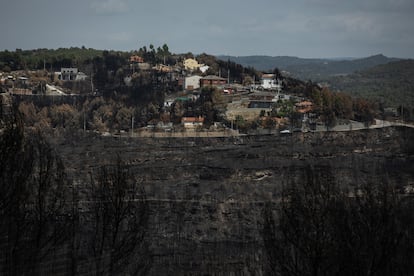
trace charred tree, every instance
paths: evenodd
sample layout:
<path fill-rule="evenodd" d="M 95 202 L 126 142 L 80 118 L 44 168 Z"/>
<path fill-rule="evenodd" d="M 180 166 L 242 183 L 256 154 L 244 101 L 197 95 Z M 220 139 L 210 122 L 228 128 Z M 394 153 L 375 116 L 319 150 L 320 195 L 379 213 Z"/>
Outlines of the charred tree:
<path fill-rule="evenodd" d="M 24 130 L 22 117 L 16 109 L 7 116 L 2 116 L 2 129 L 0 143 L 0 164 L 1 168 L 0 179 L 0 216 L 1 256 L 2 260 L 1 269 L 3 275 L 14 275 L 27 274 L 36 275 L 44 272 L 41 262 L 47 258 L 52 251 L 62 246 L 68 237 L 66 229 L 70 223 L 70 213 L 67 207 L 67 186 L 64 166 L 58 155 L 40 133 L 26 133 Z"/>
<path fill-rule="evenodd" d="M 317 167 L 307 166 L 302 180 L 293 181 L 286 186 L 278 203 L 267 204 L 264 210 L 264 221 L 263 236 L 268 262 L 269 271 L 271 275 L 409 275 L 413 273 L 414 249 L 413 228 L 414 230 L 413 202 L 411 198 L 402 197 L 391 183 L 385 178 L 374 177 L 376 172 L 372 171 L 372 181 L 365 183 L 356 183 L 354 189 L 340 189 L 338 180 L 331 177 L 331 167 Z"/>
<path fill-rule="evenodd" d="M 110 166 L 102 166 L 91 180 L 91 185 L 89 195 L 90 208 L 89 219 L 92 238 L 89 245 L 90 253 L 94 257 L 95 271 L 95 275 L 123 275 L 126 273 L 132 275 L 141 275 L 146 273 L 150 264 L 150 259 L 147 246 L 145 239 L 147 233 L 148 215 L 148 206 L 143 188 L 134 178 L 129 169 L 118 157 L 114 165 Z"/>

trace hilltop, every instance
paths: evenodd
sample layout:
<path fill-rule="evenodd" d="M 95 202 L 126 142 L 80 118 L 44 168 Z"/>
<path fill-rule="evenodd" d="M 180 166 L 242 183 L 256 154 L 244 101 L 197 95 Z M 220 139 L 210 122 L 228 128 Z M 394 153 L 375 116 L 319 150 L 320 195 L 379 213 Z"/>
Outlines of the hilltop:
<path fill-rule="evenodd" d="M 369 98 L 383 104 L 385 106 L 391 106 L 397 108 L 402 104 L 406 105 L 412 113 L 414 106 L 414 82 L 413 78 L 414 74 L 414 60 L 399 60 L 401 61 L 391 62 L 386 64 L 378 65 L 368 69 L 362 70 L 346 76 L 338 76 L 327 79 L 333 89 L 340 90 L 350 94 L 353 96 Z"/>
<path fill-rule="evenodd" d="M 228 56 L 219 56 L 218 59 L 229 60 L 238 63 L 244 66 L 254 67 L 258 70 L 267 71 L 277 68 L 280 70 L 287 71 L 293 76 L 306 81 L 308 80 L 317 81 L 323 80 L 333 75 L 344 75 L 352 73 L 356 71 L 367 69 L 374 66 L 399 60 L 400 59 L 387 57 L 381 54 L 370 56 L 370 57 L 354 59 L 347 58 L 341 59 L 324 59 L 304 58 L 285 56 L 278 56 L 274 57 L 268 56 L 246 56 L 242 57 Z"/>

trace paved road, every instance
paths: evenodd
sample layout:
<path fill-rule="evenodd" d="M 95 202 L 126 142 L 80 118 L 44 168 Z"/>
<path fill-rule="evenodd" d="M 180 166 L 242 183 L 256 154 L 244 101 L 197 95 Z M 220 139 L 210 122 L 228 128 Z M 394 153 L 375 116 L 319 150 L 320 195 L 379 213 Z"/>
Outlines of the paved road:
<path fill-rule="evenodd" d="M 55 86 L 47 84 L 46 83 L 47 94 L 50 95 L 67 95 L 67 94 Z"/>
<path fill-rule="evenodd" d="M 369 126 L 369 127 L 365 126 L 365 124 L 360 122 L 352 121 L 351 120 L 349 124 L 340 124 L 328 130 L 330 131 L 349 131 L 367 129 L 372 129 L 388 127 L 395 126 L 403 126 L 407 127 L 414 128 L 414 124 L 411 124 L 399 122 L 393 122 L 376 119 L 376 120 L 375 124 Z M 324 131 L 327 131 L 326 127 L 322 125 L 318 125 L 316 131 L 320 132 Z"/>

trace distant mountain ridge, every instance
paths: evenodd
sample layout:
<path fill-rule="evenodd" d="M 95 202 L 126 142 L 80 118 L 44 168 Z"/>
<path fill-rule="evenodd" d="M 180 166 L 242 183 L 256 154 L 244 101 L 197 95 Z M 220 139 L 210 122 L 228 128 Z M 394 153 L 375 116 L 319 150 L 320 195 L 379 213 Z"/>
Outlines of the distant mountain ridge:
<path fill-rule="evenodd" d="M 352 96 L 369 98 L 383 104 L 385 106 L 397 107 L 403 105 L 409 109 L 414 118 L 414 60 L 398 60 L 400 61 L 391 62 L 386 64 L 382 64 L 344 76 L 334 76 L 326 80 L 333 90 L 339 90 L 351 94 Z"/>
<path fill-rule="evenodd" d="M 371 57 L 351 59 L 353 58 L 335 59 L 303 58 L 288 56 L 277 56 L 273 57 L 269 56 L 243 56 L 239 57 L 233 56 L 218 56 L 219 59 L 232 61 L 247 67 L 253 67 L 258 70 L 263 71 L 270 71 L 276 68 L 291 73 L 293 76 L 303 80 L 308 80 L 319 81 L 334 75 L 345 75 L 373 67 L 377 65 L 386 64 L 401 59 L 387 57 L 381 54 L 370 56 Z"/>

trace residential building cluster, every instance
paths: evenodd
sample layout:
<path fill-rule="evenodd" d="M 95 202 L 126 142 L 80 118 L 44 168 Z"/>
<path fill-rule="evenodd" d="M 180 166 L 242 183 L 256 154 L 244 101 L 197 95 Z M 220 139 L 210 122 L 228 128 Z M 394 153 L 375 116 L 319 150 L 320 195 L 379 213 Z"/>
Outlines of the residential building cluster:
<path fill-rule="evenodd" d="M 256 83 L 246 86 L 239 83 L 230 83 L 229 77 L 225 78 L 211 74 L 210 67 L 192 58 L 183 59 L 181 63 L 173 65 L 147 63 L 140 55 L 131 55 L 128 60 L 128 67 L 123 79 L 124 85 L 130 86 L 134 84 L 133 80 L 140 72 L 158 72 L 156 82 L 176 82 L 181 88 L 181 92 L 177 94 L 167 95 L 163 108 L 164 112 L 170 112 L 175 103 L 185 103 L 197 101 L 203 88 L 208 87 L 213 87 L 222 94 L 226 107 L 224 118 L 231 122 L 239 120 L 265 122 L 271 120 L 276 127 L 287 123 L 281 114 L 285 112 L 283 102 L 293 103 L 291 108 L 287 112 L 296 112 L 301 115 L 301 120 L 306 123 L 312 117 L 313 103 L 304 99 L 296 98 L 287 93 L 283 93 L 283 87 L 282 80 L 277 78 L 275 74 L 263 74 L 260 80 Z M 35 82 L 41 85 L 37 92 L 52 95 L 65 95 L 63 90 L 47 83 L 47 76 L 36 77 L 36 71 L 28 74 L 24 72 L 8 74 L 1 74 L 1 86 L 6 91 L 16 94 L 33 94 Z M 59 71 L 53 73 L 54 79 L 61 82 L 76 82 L 89 81 L 90 77 L 75 67 L 62 67 Z M 206 120 L 201 116 L 183 116 L 180 121 L 183 128 L 189 130 L 197 130 L 203 127 Z M 154 130 L 159 129 L 165 131 L 171 129 L 171 121 L 158 119 L 160 120 L 150 120 L 147 124 L 147 128 Z"/>

